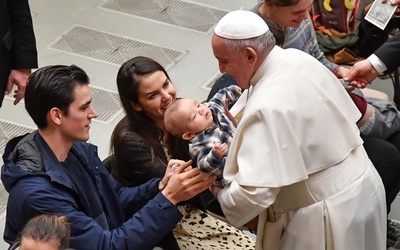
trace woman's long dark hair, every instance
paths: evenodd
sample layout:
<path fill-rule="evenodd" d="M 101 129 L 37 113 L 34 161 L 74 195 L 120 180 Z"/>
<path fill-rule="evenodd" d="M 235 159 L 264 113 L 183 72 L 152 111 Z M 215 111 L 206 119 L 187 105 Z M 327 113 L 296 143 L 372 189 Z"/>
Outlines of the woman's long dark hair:
<path fill-rule="evenodd" d="M 142 76 L 154 73 L 158 71 L 162 71 L 170 81 L 169 76 L 165 69 L 159 63 L 148 57 L 139 56 L 131 59 L 124 63 L 120 68 L 117 77 L 117 85 L 120 98 L 122 104 L 129 121 L 131 129 L 145 139 L 153 149 L 160 160 L 165 164 L 167 164 L 167 159 L 160 141 L 163 137 L 163 131 L 158 128 L 153 121 L 143 112 L 137 112 L 132 106 L 131 102 L 139 104 L 138 93 L 138 87 Z M 183 140 L 169 136 L 168 147 L 172 157 L 184 160 L 188 160 L 191 158 L 188 154 L 188 144 Z"/>

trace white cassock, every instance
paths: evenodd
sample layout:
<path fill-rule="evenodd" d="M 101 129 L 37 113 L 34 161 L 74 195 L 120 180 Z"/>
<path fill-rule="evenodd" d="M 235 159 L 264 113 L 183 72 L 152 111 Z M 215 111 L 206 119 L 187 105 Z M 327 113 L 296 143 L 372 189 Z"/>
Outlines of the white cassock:
<path fill-rule="evenodd" d="M 240 227 L 259 214 L 256 249 L 318 250 L 327 249 L 366 249 L 375 250 L 386 249 L 386 217 L 385 192 L 381 179 L 364 150 L 356 123 L 360 116 L 360 113 L 337 78 L 317 60 L 304 52 L 294 49 L 282 49 L 275 46 L 249 82 L 252 87 L 247 98 L 247 102 L 230 148 L 224 171 L 224 182 L 227 186 L 219 192 L 218 199 L 227 218 L 233 225 Z"/>

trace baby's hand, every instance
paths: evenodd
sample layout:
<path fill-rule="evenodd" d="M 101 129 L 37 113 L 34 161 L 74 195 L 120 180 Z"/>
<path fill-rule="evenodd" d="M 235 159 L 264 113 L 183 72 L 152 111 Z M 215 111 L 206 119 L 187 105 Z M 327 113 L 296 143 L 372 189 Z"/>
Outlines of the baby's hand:
<path fill-rule="evenodd" d="M 237 91 L 241 94 L 242 93 L 242 89 L 238 86 L 236 86 Z"/>
<path fill-rule="evenodd" d="M 236 120 L 230 112 L 229 109 L 228 104 L 229 102 L 227 98 L 225 101 L 225 114 L 228 118 L 233 124 L 236 128 L 237 126 L 237 122 Z"/>
<path fill-rule="evenodd" d="M 222 143 L 216 142 L 213 147 L 212 150 L 213 154 L 219 158 L 222 159 L 228 152 L 228 145 L 226 143 Z"/>

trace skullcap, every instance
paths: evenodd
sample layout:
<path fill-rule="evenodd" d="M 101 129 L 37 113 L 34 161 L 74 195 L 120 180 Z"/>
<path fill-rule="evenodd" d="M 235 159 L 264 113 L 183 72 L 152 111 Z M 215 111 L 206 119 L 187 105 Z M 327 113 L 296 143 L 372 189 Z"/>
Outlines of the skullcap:
<path fill-rule="evenodd" d="M 214 30 L 215 34 L 221 37 L 231 39 L 245 39 L 257 37 L 267 32 L 269 29 L 268 25 L 265 22 L 260 16 L 250 11 L 242 10 L 237 10 L 231 12 L 227 14 L 219 21 Z"/>

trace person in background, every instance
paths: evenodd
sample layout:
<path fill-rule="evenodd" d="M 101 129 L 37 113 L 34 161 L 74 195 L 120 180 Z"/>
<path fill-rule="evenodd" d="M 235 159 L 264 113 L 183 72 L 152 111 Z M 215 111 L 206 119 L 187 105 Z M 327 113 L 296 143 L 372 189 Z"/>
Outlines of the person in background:
<path fill-rule="evenodd" d="M 36 43 L 29 4 L 27 0 L 0 0 L 0 86 L 0 107 L 1 105 L 5 94 L 9 94 L 12 90 L 14 85 L 16 85 L 17 89 L 14 94 L 14 106 L 24 97 L 27 80 L 31 73 L 31 69 L 38 67 L 37 56 Z"/>
<path fill-rule="evenodd" d="M 359 112 L 338 79 L 315 58 L 297 49 L 282 49 L 275 45 L 275 41 L 265 22 L 256 13 L 240 10 L 228 13 L 216 25 L 211 41 L 213 52 L 218 61 L 221 72 L 227 72 L 235 78 L 239 86 L 249 90 L 247 102 L 232 142 L 224 170 L 224 188 L 213 186 L 212 191 L 218 199 L 226 218 L 235 226 L 242 226 L 258 215 L 256 249 L 360 249 L 381 250 L 386 249 L 386 218 L 385 191 L 380 177 L 364 150 L 356 123 L 360 116 Z"/>
<path fill-rule="evenodd" d="M 96 146 L 85 142 L 89 139 L 90 121 L 98 115 L 92 105 L 92 99 L 89 86 L 89 76 L 78 66 L 53 65 L 38 69 L 29 78 L 25 98 L 25 108 L 38 127 L 37 131 L 11 139 L 7 144 L 3 156 L 3 165 L 1 171 L 1 181 L 9 193 L 4 236 L 5 241 L 12 244 L 23 227 L 29 219 L 41 214 L 57 214 L 67 217 L 71 227 L 70 247 L 81 250 L 105 249 L 153 249 L 183 217 L 176 205 L 208 189 L 215 179 L 215 175 L 203 173 L 198 169 L 187 169 L 190 164 L 179 160 L 168 161 L 164 177 L 152 179 L 136 187 L 122 187 L 111 175 L 98 157 Z M 174 164 L 179 164 L 178 168 L 172 172 L 170 167 Z"/>
<path fill-rule="evenodd" d="M 13 250 L 18 248 L 20 250 L 61 250 L 69 248 L 70 234 L 70 226 L 66 217 L 53 214 L 44 214 L 35 217 L 29 220 L 22 230 L 18 237 L 18 241 L 8 250 Z"/>

